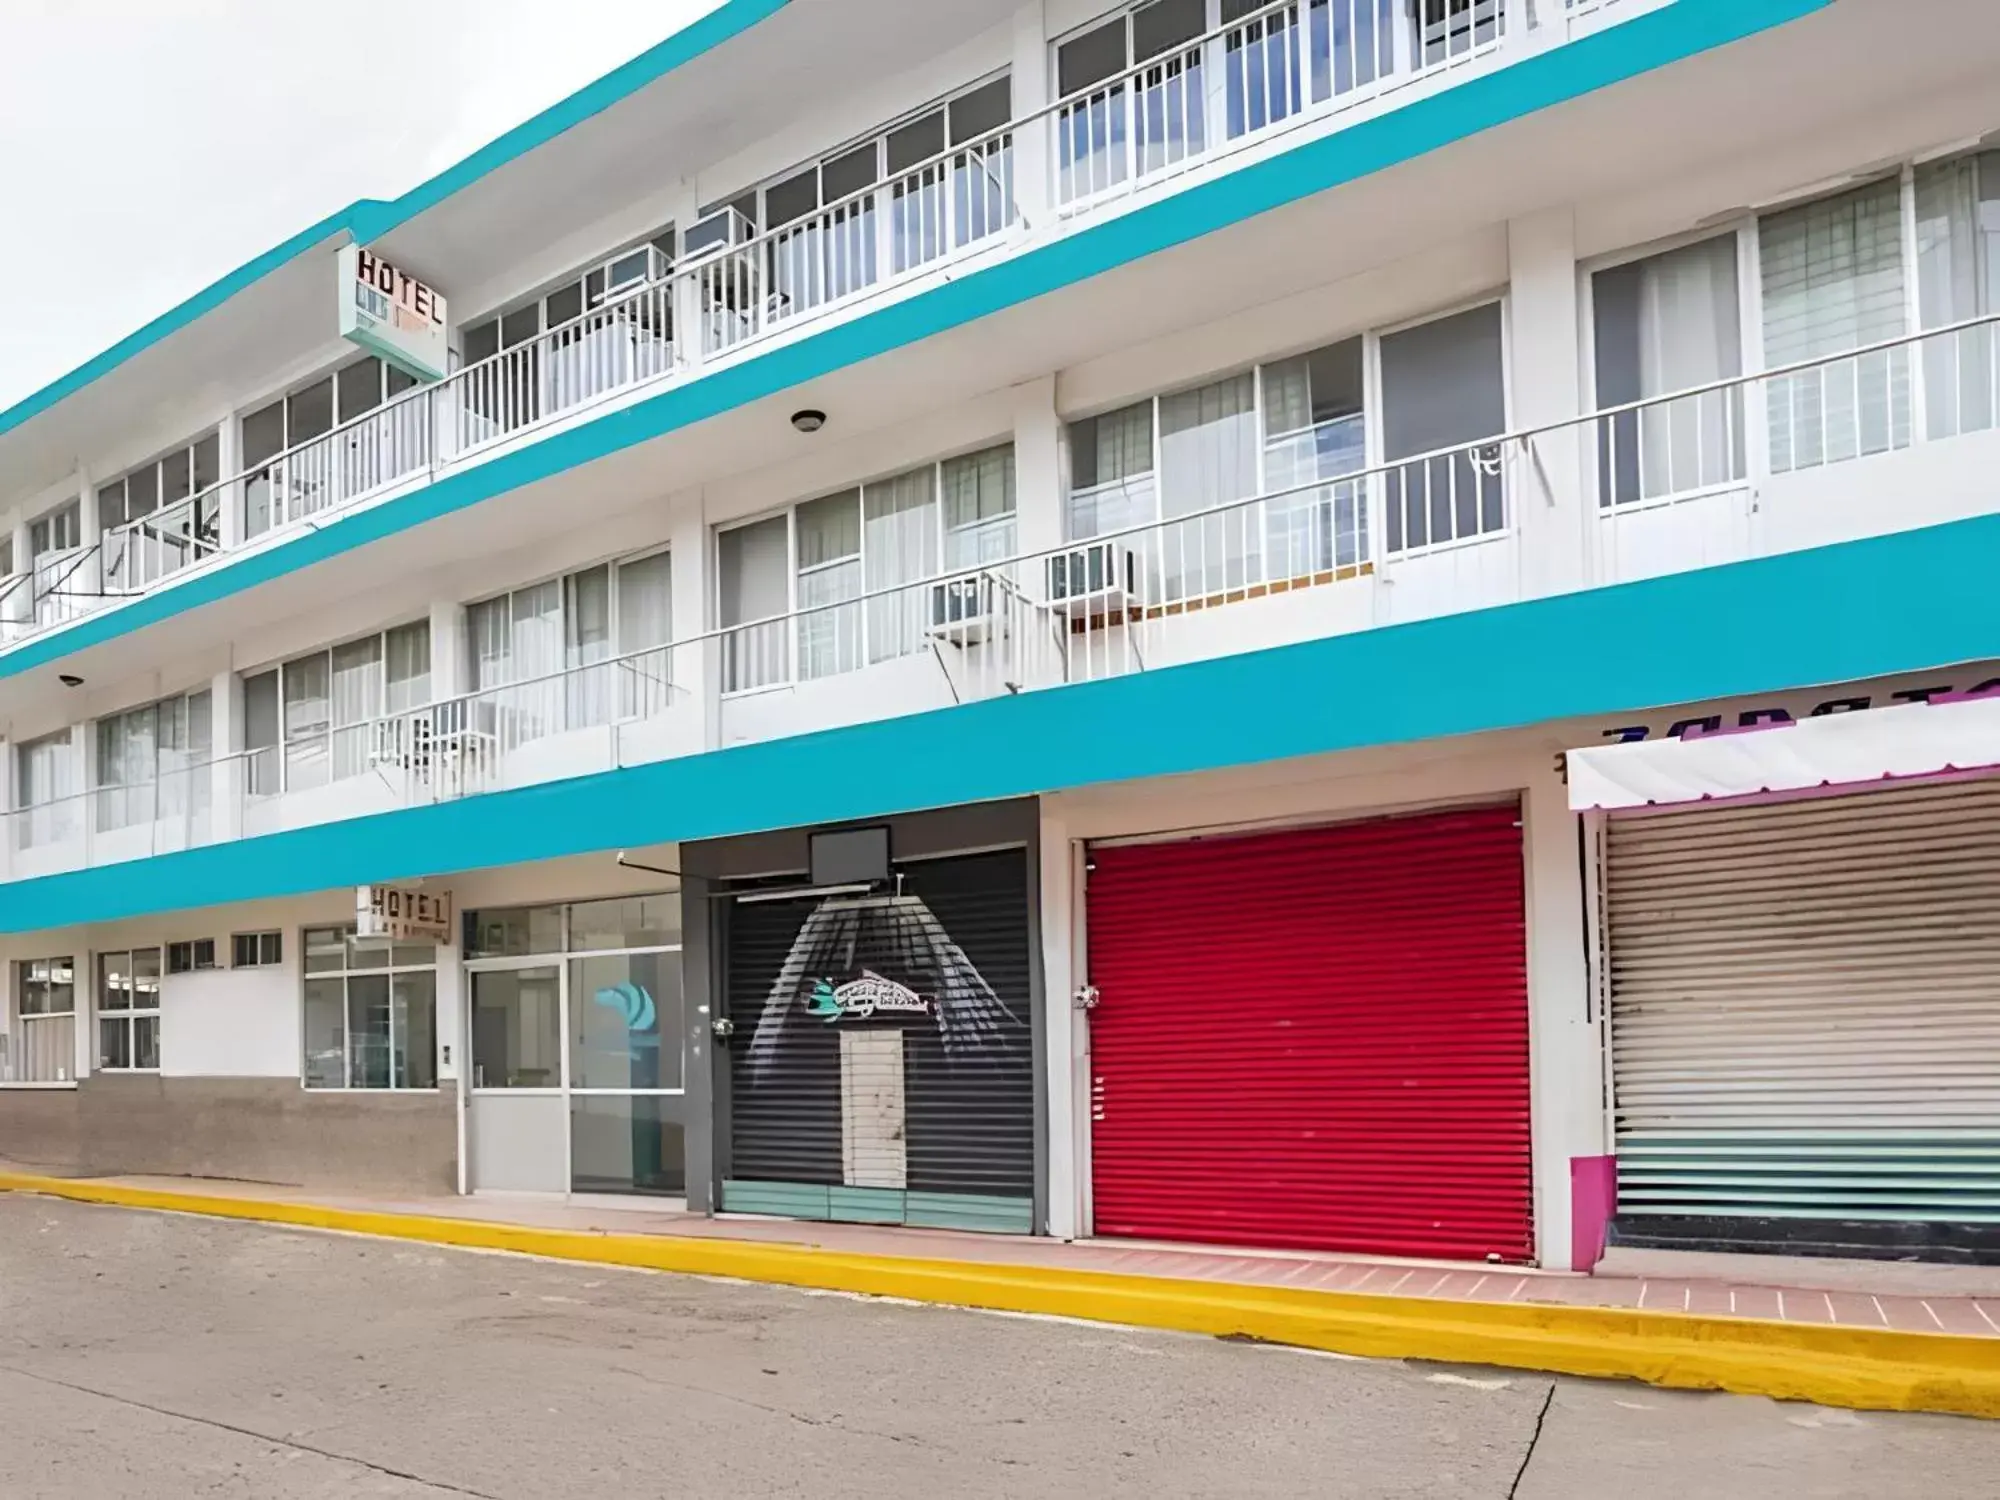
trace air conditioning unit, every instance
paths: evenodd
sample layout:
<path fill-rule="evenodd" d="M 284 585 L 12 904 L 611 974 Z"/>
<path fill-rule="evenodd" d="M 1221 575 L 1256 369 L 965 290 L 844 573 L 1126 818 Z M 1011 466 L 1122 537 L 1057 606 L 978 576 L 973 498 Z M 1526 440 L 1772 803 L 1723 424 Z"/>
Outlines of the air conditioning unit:
<path fill-rule="evenodd" d="M 1087 543 L 1048 559 L 1047 595 L 1053 609 L 1072 618 L 1120 611 L 1137 598 L 1137 564 L 1134 552 L 1116 541 Z"/>
<path fill-rule="evenodd" d="M 683 231 L 681 237 L 681 257 L 684 264 L 704 259 L 748 242 L 756 233 L 754 224 L 734 207 L 724 207 L 698 220 Z"/>
<path fill-rule="evenodd" d="M 930 592 L 929 633 L 933 638 L 962 647 L 998 637 L 1004 633 L 1001 592 L 992 574 L 980 573 L 933 583 Z"/>

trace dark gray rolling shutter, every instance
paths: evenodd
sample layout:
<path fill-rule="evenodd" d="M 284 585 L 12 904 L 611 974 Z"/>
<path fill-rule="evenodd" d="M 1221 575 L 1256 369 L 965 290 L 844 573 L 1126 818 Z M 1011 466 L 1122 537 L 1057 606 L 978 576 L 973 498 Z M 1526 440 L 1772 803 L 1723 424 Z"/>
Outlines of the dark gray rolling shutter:
<path fill-rule="evenodd" d="M 1034 1228 L 1033 1050 L 1026 852 L 1011 850 L 906 864 L 897 893 L 734 905 L 728 916 L 726 993 L 732 1022 L 729 1166 L 721 1189 L 724 1210 L 1026 1232 Z M 859 1016 L 822 997 L 873 976 L 923 1007 Z"/>

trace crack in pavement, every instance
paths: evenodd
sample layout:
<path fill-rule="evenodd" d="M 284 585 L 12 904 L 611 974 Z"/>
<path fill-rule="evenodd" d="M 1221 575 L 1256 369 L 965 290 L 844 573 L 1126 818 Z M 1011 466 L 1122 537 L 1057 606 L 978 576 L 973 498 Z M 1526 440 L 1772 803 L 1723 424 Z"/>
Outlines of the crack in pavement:
<path fill-rule="evenodd" d="M 1558 1382 L 1551 1379 L 1539 1409 L 1527 1448 L 1507 1492 L 1506 1500 L 1516 1500 L 1522 1483 L 1539 1442 Z"/>
<path fill-rule="evenodd" d="M 225 1432 L 278 1447 L 360 1467 L 382 1475 L 418 1484 L 445 1493 L 467 1496 L 477 1500 L 501 1500 L 498 1496 L 379 1464 L 366 1459 L 227 1423 L 219 1420 L 180 1411 L 1 1363 L 0 1372 L 77 1393 L 89 1395 L 139 1410 Z"/>

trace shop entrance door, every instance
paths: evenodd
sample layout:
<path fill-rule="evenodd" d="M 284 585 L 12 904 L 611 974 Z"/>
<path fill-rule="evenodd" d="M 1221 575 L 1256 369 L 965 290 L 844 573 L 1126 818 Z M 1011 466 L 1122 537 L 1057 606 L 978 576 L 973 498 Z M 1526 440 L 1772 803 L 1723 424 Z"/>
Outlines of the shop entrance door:
<path fill-rule="evenodd" d="M 682 1196 L 686 1183 L 683 1007 L 678 895 L 472 912 L 473 947 L 467 961 L 466 1137 L 469 1185 L 475 1190 Z"/>

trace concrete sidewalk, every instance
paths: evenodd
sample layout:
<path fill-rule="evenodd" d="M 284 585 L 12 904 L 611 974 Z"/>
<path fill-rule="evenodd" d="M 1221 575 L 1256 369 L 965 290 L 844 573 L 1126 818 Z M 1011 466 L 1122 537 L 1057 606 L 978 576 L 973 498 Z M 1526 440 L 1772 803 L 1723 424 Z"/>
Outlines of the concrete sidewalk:
<path fill-rule="evenodd" d="M 1763 1279 L 1742 1277 L 1739 1257 L 1715 1258 L 1736 1275 L 1702 1275 L 1704 1259 L 1630 1275 L 1580 1276 L 1501 1267 L 1111 1243 L 1075 1243 L 941 1231 L 700 1216 L 574 1201 L 503 1197 L 392 1199 L 245 1184 L 149 1178 L 59 1179 L 0 1168 L 0 1190 L 646 1268 L 1251 1338 L 1352 1354 L 1440 1359 L 1816 1401 L 1826 1405 L 2000 1416 L 2000 1271 L 1861 1262 L 1772 1261 Z"/>

